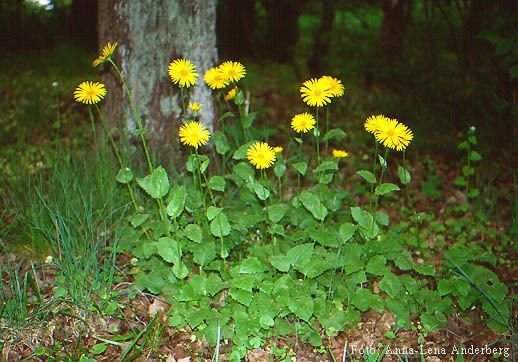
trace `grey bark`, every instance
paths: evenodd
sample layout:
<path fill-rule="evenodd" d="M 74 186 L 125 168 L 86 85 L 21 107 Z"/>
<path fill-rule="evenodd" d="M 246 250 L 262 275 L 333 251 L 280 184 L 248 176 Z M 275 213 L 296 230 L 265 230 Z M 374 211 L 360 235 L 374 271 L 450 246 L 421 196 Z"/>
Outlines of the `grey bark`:
<path fill-rule="evenodd" d="M 203 82 L 203 75 L 206 70 L 214 66 L 217 60 L 216 37 L 216 0 L 99 0 L 98 13 L 99 47 L 110 41 L 119 43 L 114 59 L 121 69 L 125 76 L 145 125 L 150 130 L 152 140 L 158 142 L 165 141 L 171 143 L 176 137 L 176 132 L 182 111 L 179 88 L 170 81 L 167 71 L 169 63 L 176 58 L 185 58 L 192 61 L 200 75 L 196 85 L 185 90 L 190 94 L 190 100 L 203 104 L 199 119 L 212 130 L 215 109 L 210 90 Z M 107 84 L 109 95 L 103 105 L 105 113 L 114 124 L 122 124 L 133 130 L 136 126 L 128 101 L 122 91 L 122 86 L 112 68 L 106 65 L 102 80 Z"/>

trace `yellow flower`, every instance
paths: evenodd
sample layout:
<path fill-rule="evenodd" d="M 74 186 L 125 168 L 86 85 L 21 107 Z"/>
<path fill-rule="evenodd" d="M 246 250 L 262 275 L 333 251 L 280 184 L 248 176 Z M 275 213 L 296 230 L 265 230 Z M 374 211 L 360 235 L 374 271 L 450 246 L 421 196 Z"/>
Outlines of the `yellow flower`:
<path fill-rule="evenodd" d="M 295 115 L 292 119 L 291 125 L 292 129 L 299 133 L 306 133 L 314 128 L 316 122 L 314 116 L 306 112 L 303 113 Z"/>
<path fill-rule="evenodd" d="M 242 64 L 238 62 L 227 61 L 218 66 L 221 71 L 225 80 L 229 82 L 236 82 L 245 76 L 246 72 L 245 68 Z"/>
<path fill-rule="evenodd" d="M 273 151 L 276 153 L 281 153 L 283 151 L 283 147 L 279 146 L 275 146 L 277 147 L 273 147 Z"/>
<path fill-rule="evenodd" d="M 364 124 L 364 127 L 367 132 L 375 134 L 375 133 L 381 129 L 382 125 L 390 119 L 383 115 L 370 115 L 366 120 Z"/>
<path fill-rule="evenodd" d="M 196 78 L 200 75 L 196 71 L 195 67 L 189 60 L 183 59 L 176 59 L 170 63 L 168 69 L 168 73 L 171 79 L 174 84 L 179 84 L 180 87 L 184 87 L 188 88 L 196 83 Z"/>
<path fill-rule="evenodd" d="M 332 95 L 325 83 L 316 79 L 311 79 L 304 82 L 302 87 L 300 88 L 301 96 L 304 102 L 310 106 L 314 106 L 321 107 L 329 103 L 330 103 L 330 98 Z"/>
<path fill-rule="evenodd" d="M 401 123 L 394 119 L 389 119 L 380 124 L 380 129 L 375 132 L 375 139 L 386 147 L 400 151 L 405 150 L 410 143 L 413 138 L 413 134 L 411 130 L 405 125 Z"/>
<path fill-rule="evenodd" d="M 204 79 L 208 86 L 212 89 L 221 89 L 227 86 L 228 82 L 225 78 L 222 72 L 219 68 L 211 68 L 205 73 L 204 78 Z"/>
<path fill-rule="evenodd" d="M 348 156 L 349 155 L 346 151 L 342 150 L 333 149 L 332 153 L 333 157 L 338 158 L 344 158 Z"/>
<path fill-rule="evenodd" d="M 199 112 L 201 109 L 203 105 L 198 103 L 194 102 L 193 103 L 189 102 L 189 107 L 191 110 L 191 111 L 195 112 Z"/>
<path fill-rule="evenodd" d="M 102 100 L 105 96 L 107 92 L 104 84 L 99 82 L 85 81 L 78 85 L 74 92 L 74 99 L 78 102 L 86 104 L 95 104 Z"/>
<path fill-rule="evenodd" d="M 113 43 L 109 42 L 103 47 L 101 54 L 93 61 L 92 65 L 95 67 L 111 59 L 112 56 L 118 44 L 117 42 Z"/>
<path fill-rule="evenodd" d="M 201 124 L 195 121 L 191 121 L 182 125 L 179 130 L 179 134 L 181 143 L 195 148 L 197 149 L 200 146 L 207 144 L 210 137 L 210 131 Z"/>
<path fill-rule="evenodd" d="M 257 169 L 264 169 L 268 168 L 274 164 L 276 157 L 274 149 L 266 143 L 262 142 L 256 142 L 248 148 L 247 153 L 247 157 L 250 163 Z"/>
<path fill-rule="evenodd" d="M 224 99 L 225 101 L 229 101 L 235 98 L 237 94 L 238 90 L 238 88 L 233 88 L 225 95 Z"/>
<path fill-rule="evenodd" d="M 327 87 L 331 95 L 331 97 L 338 97 L 343 95 L 344 93 L 344 87 L 342 83 L 339 79 L 329 76 L 323 76 L 318 80 L 321 82 Z"/>

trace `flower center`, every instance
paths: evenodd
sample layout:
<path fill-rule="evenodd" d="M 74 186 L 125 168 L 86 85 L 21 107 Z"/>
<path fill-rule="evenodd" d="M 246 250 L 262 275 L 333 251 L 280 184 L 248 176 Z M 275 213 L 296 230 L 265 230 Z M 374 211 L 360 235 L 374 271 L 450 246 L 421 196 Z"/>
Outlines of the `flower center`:
<path fill-rule="evenodd" d="M 180 74 L 182 77 L 186 77 L 189 73 L 188 70 L 184 69 L 183 68 L 180 72 Z"/>
<path fill-rule="evenodd" d="M 322 92 L 321 90 L 317 89 L 315 90 L 314 91 L 314 95 L 317 97 L 321 96 Z"/>
<path fill-rule="evenodd" d="M 390 137 L 394 137 L 395 135 L 395 131 L 393 129 L 389 129 L 387 132 L 387 135 Z"/>

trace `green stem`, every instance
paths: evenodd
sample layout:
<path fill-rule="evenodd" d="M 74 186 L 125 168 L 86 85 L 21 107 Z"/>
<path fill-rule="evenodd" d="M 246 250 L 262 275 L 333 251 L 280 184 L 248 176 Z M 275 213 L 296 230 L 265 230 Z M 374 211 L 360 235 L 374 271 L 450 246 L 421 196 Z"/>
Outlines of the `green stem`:
<path fill-rule="evenodd" d="M 318 106 L 316 109 L 316 126 L 315 131 L 316 143 L 317 161 L 317 167 L 321 166 L 320 165 L 320 155 L 319 132 L 320 134 L 319 125 L 319 117 Z"/>
<path fill-rule="evenodd" d="M 182 106 L 183 113 L 183 117 L 185 120 L 187 116 L 187 112 L 185 102 L 184 91 L 184 87 L 180 86 L 180 90 Z"/>
<path fill-rule="evenodd" d="M 376 168 L 378 160 L 377 161 L 378 151 L 378 144 L 375 140 L 375 149 L 373 163 L 373 167 L 372 172 L 375 177 L 376 175 Z M 374 195 L 375 184 L 371 184 L 371 188 L 369 204 L 369 208 L 372 210 L 373 204 L 372 206 Z"/>
<path fill-rule="evenodd" d="M 383 182 L 383 181 L 385 170 L 388 166 L 387 158 L 388 154 L 388 148 L 385 148 L 384 161 L 384 165 L 382 165 L 381 169 L 381 173 L 379 183 L 380 186 Z M 379 196 L 375 196 L 375 200 L 373 213 L 372 215 L 373 219 L 371 231 L 373 230 L 375 222 L 378 204 L 379 198 Z"/>
<path fill-rule="evenodd" d="M 95 124 L 94 119 L 94 117 L 90 104 L 88 107 L 92 131 L 93 133 L 95 145 L 97 146 L 97 137 Z"/>
<path fill-rule="evenodd" d="M 136 121 L 139 128 L 141 130 L 143 129 L 143 124 L 140 115 L 137 110 L 136 106 L 134 102 L 132 92 L 128 87 L 125 80 L 124 76 L 119 68 L 113 60 L 109 59 L 109 61 L 112 65 L 116 71 L 118 75 L 121 80 L 124 90 L 125 90 L 129 100 L 131 109 Z M 153 172 L 154 168 L 150 158 L 146 140 L 143 133 L 141 132 L 140 137 L 145 153 L 148 166 L 151 173 Z"/>
<path fill-rule="evenodd" d="M 113 136 L 108 127 L 108 125 L 99 107 L 95 103 L 95 107 L 98 113 L 105 131 L 109 136 L 110 141 L 115 154 L 117 159 L 119 163 L 120 168 L 122 169 L 125 167 L 121 156 L 117 146 L 114 140 Z M 129 181 L 126 185 L 132 201 L 132 203 L 135 209 L 135 211 L 138 211 L 138 206 L 135 199 L 133 192 L 130 186 Z"/>
<path fill-rule="evenodd" d="M 329 131 L 330 119 L 330 106 L 329 104 L 326 108 L 326 135 Z M 325 153 L 327 156 L 328 150 L 328 141 L 326 138 L 325 143 Z"/>
<path fill-rule="evenodd" d="M 203 179 L 205 180 L 206 188 L 208 189 L 209 193 L 213 206 L 216 206 L 215 201 L 215 199 L 211 190 L 208 185 L 208 181 L 206 176 L 205 173 L 201 172 L 200 167 L 198 167 L 197 166 L 200 177 L 200 186 L 202 189 L 204 193 L 204 199 L 205 197 L 205 189 L 204 191 L 201 182 L 201 178 L 203 174 Z M 197 157 L 197 162 L 199 158 L 199 154 L 197 148 L 195 148 L 196 155 Z"/>

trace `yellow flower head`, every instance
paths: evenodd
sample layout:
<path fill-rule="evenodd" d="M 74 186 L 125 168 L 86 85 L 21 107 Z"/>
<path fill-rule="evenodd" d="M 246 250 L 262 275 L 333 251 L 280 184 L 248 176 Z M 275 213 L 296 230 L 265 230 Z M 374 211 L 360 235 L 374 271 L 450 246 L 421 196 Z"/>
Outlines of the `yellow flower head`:
<path fill-rule="evenodd" d="M 204 78 L 205 81 L 208 86 L 212 89 L 221 89 L 227 86 L 228 82 L 225 78 L 222 72 L 219 68 L 211 68 L 205 73 Z"/>
<path fill-rule="evenodd" d="M 245 76 L 246 72 L 245 67 L 241 63 L 237 62 L 230 61 L 226 61 L 219 66 L 224 78 L 228 82 L 236 82 Z"/>
<path fill-rule="evenodd" d="M 383 124 L 389 120 L 389 118 L 383 115 L 370 115 L 366 120 L 364 124 L 364 127 L 367 132 L 375 134 L 377 132 L 382 128 L 382 124 Z"/>
<path fill-rule="evenodd" d="M 195 102 L 189 102 L 189 109 L 194 112 L 199 112 L 201 109 L 203 105 Z"/>
<path fill-rule="evenodd" d="M 276 159 L 276 157 L 274 149 L 266 143 L 262 142 L 256 142 L 249 147 L 247 151 L 247 157 L 250 163 L 257 169 L 264 169 L 268 168 L 272 166 Z"/>
<path fill-rule="evenodd" d="M 183 59 L 176 59 L 170 63 L 168 69 L 168 73 L 171 79 L 174 84 L 179 84 L 180 87 L 184 87 L 188 88 L 196 83 L 196 78 L 200 75 L 196 71 L 195 67 L 189 60 Z"/>
<path fill-rule="evenodd" d="M 306 133 L 314 128 L 316 122 L 314 116 L 306 112 L 303 113 L 295 115 L 292 119 L 291 125 L 292 129 L 299 133 Z"/>
<path fill-rule="evenodd" d="M 380 129 L 375 132 L 375 136 L 376 140 L 384 146 L 399 151 L 405 150 L 410 143 L 413 138 L 413 134 L 411 130 L 405 125 L 401 123 L 394 119 L 389 119 L 380 124 Z"/>
<path fill-rule="evenodd" d="M 273 151 L 276 153 L 281 153 L 283 151 L 283 147 L 279 146 L 275 146 L 277 147 L 273 147 Z"/>
<path fill-rule="evenodd" d="M 344 158 L 348 156 L 349 155 L 346 151 L 342 150 L 333 149 L 332 153 L 333 157 L 338 158 Z"/>
<path fill-rule="evenodd" d="M 342 83 L 339 79 L 329 76 L 323 76 L 318 80 L 321 82 L 327 87 L 331 95 L 331 97 L 338 97 L 343 95 L 344 93 L 344 87 Z"/>
<path fill-rule="evenodd" d="M 204 127 L 201 123 L 195 121 L 191 121 L 184 124 L 180 127 L 179 132 L 180 140 L 182 144 L 187 145 L 193 147 L 197 149 L 200 146 L 207 144 L 210 137 L 210 131 Z"/>
<path fill-rule="evenodd" d="M 238 88 L 233 88 L 225 95 L 224 99 L 225 101 L 229 101 L 235 98 L 238 92 Z"/>
<path fill-rule="evenodd" d="M 92 65 L 95 67 L 111 59 L 112 56 L 118 44 L 117 42 L 114 43 L 108 42 L 103 48 L 100 55 L 93 61 Z"/>
<path fill-rule="evenodd" d="M 330 102 L 330 98 L 332 95 L 327 85 L 323 82 L 319 80 L 315 79 L 311 79 L 304 82 L 302 87 L 300 88 L 301 96 L 304 102 L 310 106 L 322 107 Z"/>
<path fill-rule="evenodd" d="M 86 104 L 95 104 L 102 100 L 105 96 L 107 92 L 105 85 L 103 83 L 97 82 L 85 81 L 78 85 L 74 92 L 74 99 L 78 102 Z"/>

